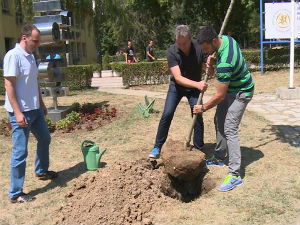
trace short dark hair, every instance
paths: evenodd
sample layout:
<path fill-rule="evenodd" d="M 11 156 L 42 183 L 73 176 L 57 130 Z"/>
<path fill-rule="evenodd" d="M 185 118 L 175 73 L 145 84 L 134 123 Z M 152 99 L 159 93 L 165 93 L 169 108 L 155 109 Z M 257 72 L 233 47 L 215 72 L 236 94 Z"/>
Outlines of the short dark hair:
<path fill-rule="evenodd" d="M 217 33 L 216 32 L 212 27 L 208 26 L 200 26 L 199 29 L 199 31 L 197 39 L 198 43 L 201 44 L 205 42 L 206 42 L 210 43 L 213 39 L 218 37 Z"/>
<path fill-rule="evenodd" d="M 36 26 L 32 24 L 26 24 L 22 27 L 21 34 L 21 38 L 23 35 L 27 36 L 27 37 L 32 35 L 32 31 L 35 30 L 37 30 L 40 34 L 40 32 Z"/>

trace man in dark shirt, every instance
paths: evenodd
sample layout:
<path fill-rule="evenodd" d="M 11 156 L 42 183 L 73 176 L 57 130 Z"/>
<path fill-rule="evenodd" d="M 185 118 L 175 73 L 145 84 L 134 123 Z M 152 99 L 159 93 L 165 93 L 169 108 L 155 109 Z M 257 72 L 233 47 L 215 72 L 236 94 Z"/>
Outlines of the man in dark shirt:
<path fill-rule="evenodd" d="M 153 42 L 154 44 L 153 40 L 150 40 L 149 44 L 146 49 L 147 59 L 148 62 L 153 62 L 155 59 L 154 55 Z"/>
<path fill-rule="evenodd" d="M 202 51 L 196 40 L 192 40 L 189 28 L 185 25 L 178 25 L 175 31 L 175 44 L 171 45 L 167 52 L 167 58 L 169 67 L 173 77 L 171 78 L 168 92 L 165 104 L 164 111 L 159 124 L 154 147 L 148 156 L 151 158 L 159 158 L 162 145 L 165 143 L 174 113 L 178 104 L 183 96 L 187 97 L 188 101 L 190 105 L 191 113 L 195 104 L 197 104 L 197 100 L 201 91 L 206 91 L 208 84 L 201 80 L 202 65 L 206 60 L 206 56 Z M 202 115 L 199 114 L 195 125 L 193 142 L 195 147 L 199 149 L 203 148 L 204 144 L 203 139 L 204 127 Z"/>
<path fill-rule="evenodd" d="M 130 40 L 128 40 L 128 46 L 125 52 L 126 63 L 138 62 L 137 61 L 137 60 L 135 56 L 134 49 L 132 45 L 132 41 Z"/>

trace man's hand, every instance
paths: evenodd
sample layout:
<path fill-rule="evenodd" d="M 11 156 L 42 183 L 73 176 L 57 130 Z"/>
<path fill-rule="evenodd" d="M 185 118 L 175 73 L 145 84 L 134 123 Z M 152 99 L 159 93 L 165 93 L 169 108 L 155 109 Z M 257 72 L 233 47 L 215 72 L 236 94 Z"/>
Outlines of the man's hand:
<path fill-rule="evenodd" d="M 208 83 L 204 81 L 199 81 L 201 82 L 197 82 L 197 89 L 203 92 L 205 92 L 207 90 L 208 84 Z"/>
<path fill-rule="evenodd" d="M 202 110 L 204 109 L 203 105 L 194 105 L 193 109 L 193 113 L 196 114 L 205 112 Z"/>
<path fill-rule="evenodd" d="M 22 112 L 18 113 L 15 113 L 15 115 L 16 121 L 19 126 L 24 128 L 28 126 L 28 124 L 26 118 Z"/>

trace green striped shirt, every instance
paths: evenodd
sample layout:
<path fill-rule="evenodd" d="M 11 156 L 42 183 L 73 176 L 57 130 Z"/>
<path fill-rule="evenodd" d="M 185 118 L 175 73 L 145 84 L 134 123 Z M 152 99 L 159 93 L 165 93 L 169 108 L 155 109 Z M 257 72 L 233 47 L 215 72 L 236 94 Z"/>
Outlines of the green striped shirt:
<path fill-rule="evenodd" d="M 236 93 L 240 91 L 244 91 L 246 96 L 253 95 L 254 89 L 254 82 L 249 71 L 244 58 L 238 44 L 232 37 L 228 36 L 222 35 L 222 39 L 223 41 L 218 51 L 217 56 L 217 76 L 220 83 L 229 84 L 227 93 Z"/>

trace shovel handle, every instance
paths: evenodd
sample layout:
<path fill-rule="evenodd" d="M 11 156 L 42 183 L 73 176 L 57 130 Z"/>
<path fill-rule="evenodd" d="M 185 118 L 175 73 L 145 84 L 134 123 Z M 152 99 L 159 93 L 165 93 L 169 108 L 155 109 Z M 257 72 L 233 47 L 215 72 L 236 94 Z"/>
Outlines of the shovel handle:
<path fill-rule="evenodd" d="M 192 133 L 197 119 L 198 114 L 193 114 L 193 118 L 192 123 L 190 127 L 189 132 L 186 138 L 186 144 L 185 142 L 186 147 L 189 147 L 190 145 Z M 202 101 L 204 93 L 203 91 L 202 91 L 199 96 L 198 100 L 197 101 L 197 105 L 199 105 Z M 205 73 L 204 80 L 206 83 L 208 79 L 208 77 Z"/>
<path fill-rule="evenodd" d="M 235 0 L 231 0 L 230 4 L 228 8 L 223 22 L 220 30 L 219 35 L 220 37 L 223 34 L 225 27 L 227 24 L 229 17 L 230 14 L 232 10 L 233 5 Z M 190 146 L 191 138 L 192 134 L 197 118 L 198 113 L 193 115 L 193 120 L 188 134 L 186 138 L 185 146 L 188 147 Z M 204 93 L 205 92 L 201 92 L 197 101 L 197 105 L 199 105 L 202 101 Z M 205 74 L 204 79 L 205 82 L 207 82 L 208 78 L 207 74 Z M 215 53 L 212 55 L 215 56 Z"/>

